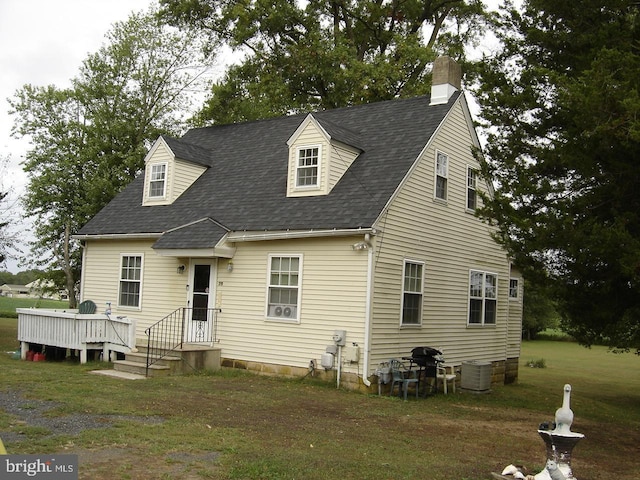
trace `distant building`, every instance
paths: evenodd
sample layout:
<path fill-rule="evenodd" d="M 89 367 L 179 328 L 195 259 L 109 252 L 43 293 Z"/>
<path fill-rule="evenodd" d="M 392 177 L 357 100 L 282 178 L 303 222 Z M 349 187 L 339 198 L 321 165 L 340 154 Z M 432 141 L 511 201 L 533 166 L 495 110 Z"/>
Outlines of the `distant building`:
<path fill-rule="evenodd" d="M 0 287 L 0 296 L 11 297 L 29 297 L 30 291 L 29 287 L 24 285 L 9 284 L 5 284 Z"/>
<path fill-rule="evenodd" d="M 65 290 L 55 290 L 53 282 L 49 280 L 38 279 L 29 283 L 24 287 L 28 288 L 29 293 L 28 294 L 30 297 L 56 300 L 65 300 L 69 298 Z"/>

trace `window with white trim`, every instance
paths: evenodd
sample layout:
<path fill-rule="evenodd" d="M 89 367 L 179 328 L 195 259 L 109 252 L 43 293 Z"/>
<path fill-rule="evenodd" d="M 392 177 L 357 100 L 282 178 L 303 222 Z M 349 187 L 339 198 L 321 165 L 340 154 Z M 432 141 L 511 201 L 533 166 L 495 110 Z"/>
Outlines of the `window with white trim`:
<path fill-rule="evenodd" d="M 424 279 L 424 264 L 420 262 L 405 260 L 404 264 L 403 273 L 402 306 L 402 312 L 401 325 L 420 325 L 422 321 L 423 287 Z"/>
<path fill-rule="evenodd" d="M 475 210 L 477 207 L 477 171 L 473 167 L 467 166 L 467 209 L 471 210 Z"/>
<path fill-rule="evenodd" d="M 149 198 L 162 198 L 165 196 L 166 182 L 166 174 L 167 164 L 164 163 L 160 164 L 155 164 L 151 165 L 150 179 L 149 186 Z"/>
<path fill-rule="evenodd" d="M 320 149 L 317 145 L 312 147 L 303 147 L 298 149 L 296 172 L 296 187 L 315 187 L 319 186 L 319 161 Z"/>
<path fill-rule="evenodd" d="M 509 298 L 513 300 L 517 300 L 519 297 L 519 279 L 517 278 L 510 278 L 509 285 Z"/>
<path fill-rule="evenodd" d="M 298 321 L 302 264 L 302 255 L 283 256 L 277 255 L 273 255 L 269 257 L 269 275 L 268 286 L 267 317 L 271 319 Z"/>
<path fill-rule="evenodd" d="M 444 152 L 436 151 L 436 173 L 435 196 L 438 199 L 447 200 L 448 178 L 448 157 Z"/>
<path fill-rule="evenodd" d="M 131 307 L 140 308 L 142 273 L 142 255 L 122 255 L 121 258 L 118 303 L 122 307 Z"/>
<path fill-rule="evenodd" d="M 468 323 L 473 325 L 496 324 L 497 304 L 497 275 L 493 273 L 471 270 L 469 280 L 469 306 Z"/>

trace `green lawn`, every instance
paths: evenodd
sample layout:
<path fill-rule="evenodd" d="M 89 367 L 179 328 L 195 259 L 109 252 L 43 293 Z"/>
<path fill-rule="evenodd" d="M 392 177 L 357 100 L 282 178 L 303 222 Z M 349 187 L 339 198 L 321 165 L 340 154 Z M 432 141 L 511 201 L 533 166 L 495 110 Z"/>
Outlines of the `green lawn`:
<path fill-rule="evenodd" d="M 640 358 L 632 354 L 616 355 L 601 347 L 586 349 L 570 342 L 541 342 L 524 343 L 518 384 L 496 387 L 487 395 L 469 394 L 441 395 L 406 402 L 394 397 L 361 394 L 336 389 L 334 385 L 321 384 L 311 378 L 288 380 L 253 375 L 239 370 L 225 370 L 216 374 L 126 381 L 87 374 L 90 369 L 104 368 L 104 364 L 90 364 L 18 361 L 5 354 L 0 355 L 0 391 L 18 391 L 28 401 L 44 400 L 56 402 L 48 417 L 72 418 L 76 415 L 133 415 L 164 420 L 157 424 L 123 418 L 112 426 L 56 436 L 41 427 L 32 427 L 0 410 L 0 433 L 22 431 L 21 440 L 5 442 L 9 453 L 77 453 L 80 457 L 80 478 L 99 480 L 115 478 L 130 479 L 210 478 L 221 479 L 378 479 L 483 480 L 510 463 L 522 463 L 536 474 L 545 463 L 544 445 L 536 431 L 540 422 L 552 420 L 556 409 L 561 405 L 563 384 L 572 384 L 573 430 L 586 435 L 575 449 L 573 459 L 574 474 L 581 480 L 637 480 L 637 450 L 640 443 Z M 15 319 L 0 319 L 0 353 L 16 349 Z M 544 359 L 547 368 L 528 368 L 526 362 Z"/>
<path fill-rule="evenodd" d="M 32 298 L 25 298 L 21 297 L 17 298 L 0 296 L 0 317 L 18 318 L 15 309 L 20 308 L 68 308 L 68 301 L 61 301 Z"/>

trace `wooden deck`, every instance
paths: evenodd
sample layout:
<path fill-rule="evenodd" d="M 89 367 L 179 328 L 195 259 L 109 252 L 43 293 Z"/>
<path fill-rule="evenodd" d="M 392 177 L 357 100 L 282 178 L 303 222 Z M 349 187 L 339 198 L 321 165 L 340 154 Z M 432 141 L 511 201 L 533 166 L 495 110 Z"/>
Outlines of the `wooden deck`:
<path fill-rule="evenodd" d="M 135 351 L 135 340 L 136 324 L 135 320 L 125 317 L 112 317 L 105 314 L 79 314 L 77 310 L 69 309 L 62 310 L 18 308 L 18 339 L 21 343 L 21 358 L 25 359 L 30 344 L 37 344 L 78 350 L 80 354 L 80 363 L 87 363 L 87 350 L 102 350 L 104 361 L 109 360 L 111 351 L 126 353 Z"/>

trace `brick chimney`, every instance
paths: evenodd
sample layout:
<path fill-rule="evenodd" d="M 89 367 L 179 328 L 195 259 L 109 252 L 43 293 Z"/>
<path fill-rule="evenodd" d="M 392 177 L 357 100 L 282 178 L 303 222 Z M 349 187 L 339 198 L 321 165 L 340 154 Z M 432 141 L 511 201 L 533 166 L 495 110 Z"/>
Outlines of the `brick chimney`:
<path fill-rule="evenodd" d="M 461 90 L 461 67 L 452 59 L 446 56 L 442 56 L 435 59 L 433 66 L 432 72 L 431 105 L 443 104 L 448 102 L 449 98 L 457 91 Z"/>

